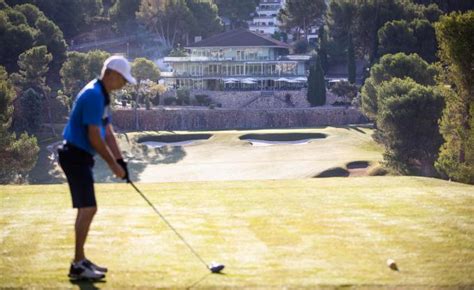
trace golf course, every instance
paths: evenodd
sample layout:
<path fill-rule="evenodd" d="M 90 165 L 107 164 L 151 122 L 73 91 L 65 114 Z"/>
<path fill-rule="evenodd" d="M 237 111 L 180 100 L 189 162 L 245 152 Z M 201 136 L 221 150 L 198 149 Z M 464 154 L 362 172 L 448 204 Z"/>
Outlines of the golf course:
<path fill-rule="evenodd" d="M 1 261 L 0 266 L 0 288 L 123 289 L 186 288 L 191 289 L 220 288 L 397 289 L 473 289 L 474 282 L 474 188 L 470 185 L 429 178 L 402 176 L 369 176 L 382 159 L 381 148 L 371 139 L 372 129 L 349 126 L 340 128 L 330 127 L 314 129 L 201 132 L 193 135 L 189 132 L 147 132 L 120 134 L 118 139 L 130 162 L 132 180 L 169 222 L 207 263 L 216 262 L 226 266 L 221 274 L 212 274 L 136 192 L 131 186 L 110 177 L 105 164 L 98 160 L 96 168 L 98 211 L 90 232 L 86 249 L 87 257 L 110 268 L 106 279 L 98 282 L 69 282 L 67 270 L 73 252 L 75 211 L 72 207 L 67 185 L 58 178 L 60 184 L 42 185 L 0 186 Z M 386 263 L 390 258 L 395 264 L 390 268 Z M 184 140 L 196 142 L 175 144 Z M 48 170 L 56 170 L 53 162 Z"/>
<path fill-rule="evenodd" d="M 213 131 L 193 132 L 184 131 L 164 132 L 130 132 L 117 134 L 117 140 L 129 164 L 132 180 L 145 183 L 164 182 L 250 180 L 266 180 L 311 178 L 319 175 L 332 176 L 366 175 L 382 161 L 382 147 L 373 141 L 371 127 L 355 126 L 325 127 L 306 129 L 285 129 Z M 62 183 L 66 180 L 50 151 L 56 150 L 49 150 L 43 149 L 38 162 L 30 175 L 30 183 L 35 184 Z M 107 165 L 100 158 L 96 158 L 94 177 L 97 182 L 117 182 Z M 47 147 L 48 142 L 42 147 Z"/>

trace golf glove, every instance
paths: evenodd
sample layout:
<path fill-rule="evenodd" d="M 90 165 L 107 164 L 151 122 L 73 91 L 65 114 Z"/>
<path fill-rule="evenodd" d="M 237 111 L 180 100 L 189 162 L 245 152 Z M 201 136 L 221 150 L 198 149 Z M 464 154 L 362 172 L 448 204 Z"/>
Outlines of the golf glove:
<path fill-rule="evenodd" d="M 126 162 L 122 159 L 117 159 L 117 163 L 122 167 L 125 172 L 125 176 L 122 179 L 126 181 L 128 184 L 130 181 L 129 176 L 128 165 L 127 167 L 127 162 Z"/>

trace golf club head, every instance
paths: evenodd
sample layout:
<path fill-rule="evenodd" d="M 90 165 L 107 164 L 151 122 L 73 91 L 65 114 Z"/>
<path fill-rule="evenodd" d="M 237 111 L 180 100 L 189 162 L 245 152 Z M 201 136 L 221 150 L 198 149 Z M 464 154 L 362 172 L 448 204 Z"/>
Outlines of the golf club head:
<path fill-rule="evenodd" d="M 212 262 L 208 267 L 211 272 L 214 273 L 220 273 L 225 267 L 225 265 L 214 262 Z"/>

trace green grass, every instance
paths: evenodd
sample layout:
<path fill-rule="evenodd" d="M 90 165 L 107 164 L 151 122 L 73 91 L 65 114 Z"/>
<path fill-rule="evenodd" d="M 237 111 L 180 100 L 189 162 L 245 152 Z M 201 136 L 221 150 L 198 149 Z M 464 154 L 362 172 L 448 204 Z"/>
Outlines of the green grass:
<path fill-rule="evenodd" d="M 317 179 L 137 184 L 140 188 L 206 261 L 217 261 L 226 264 L 225 275 L 211 275 L 131 187 L 124 184 L 97 184 L 99 210 L 90 233 L 86 251 L 91 259 L 110 268 L 106 283 L 98 283 L 95 287 L 114 289 L 183 288 L 192 286 L 198 288 L 290 288 L 345 287 L 405 289 L 409 287 L 437 289 L 445 287 L 472 289 L 474 284 L 474 187 L 435 179 L 408 177 L 362 177 Z M 72 288 L 66 276 L 73 249 L 73 220 L 75 212 L 71 207 L 67 185 L 42 186 L 0 186 L 0 287 L 49 288 Z M 399 273 L 391 270 L 385 265 L 388 258 L 395 259 L 400 269 Z M 79 285 L 84 289 L 91 285 Z"/>
<path fill-rule="evenodd" d="M 238 130 L 228 131 L 192 132 L 147 132 L 118 134 L 118 140 L 131 169 L 133 180 L 144 182 L 220 181 L 229 180 L 262 180 L 311 178 L 332 168 L 345 168 L 348 163 L 356 161 L 367 161 L 373 166 L 382 160 L 382 148 L 372 140 L 372 130 L 365 127 L 345 126 L 343 127 L 328 127 L 309 129 Z M 29 181 L 33 184 L 56 183 L 65 182 L 60 169 L 47 155 L 44 146 L 37 165 L 31 173 Z M 238 139 L 250 134 L 274 140 L 290 140 L 320 137 L 305 145 L 282 145 L 259 147 L 252 146 L 248 141 Z M 136 142 L 155 140 L 181 141 L 184 137 L 193 139 L 199 135 L 206 137 L 211 134 L 210 139 L 198 141 L 192 145 L 176 147 L 149 148 Z M 100 158 L 96 158 L 95 179 L 100 182 L 116 182 L 109 168 Z"/>
<path fill-rule="evenodd" d="M 169 143 L 186 141 L 195 140 L 197 141 L 202 140 L 206 140 L 208 139 L 213 135 L 209 134 L 171 134 L 167 133 L 169 134 L 163 134 L 157 135 L 153 134 L 142 136 L 144 137 L 137 138 L 137 142 L 140 143 L 150 141 L 161 142 L 165 142 Z"/>

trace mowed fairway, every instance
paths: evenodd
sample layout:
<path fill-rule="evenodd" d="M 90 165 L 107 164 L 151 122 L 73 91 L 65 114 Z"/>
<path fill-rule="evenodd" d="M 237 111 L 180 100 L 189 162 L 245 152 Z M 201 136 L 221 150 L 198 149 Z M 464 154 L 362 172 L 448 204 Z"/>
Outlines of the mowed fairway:
<path fill-rule="evenodd" d="M 111 289 L 188 288 L 288 288 L 349 287 L 384 289 L 426 288 L 437 289 L 442 287 L 472 289 L 474 285 L 474 187 L 435 179 L 408 177 L 360 177 L 315 179 L 171 183 L 137 184 L 148 197 L 207 262 L 216 261 L 227 265 L 223 275 L 211 275 L 131 187 L 125 184 L 101 184 L 97 186 L 99 211 L 91 230 L 86 251 L 91 259 L 110 268 L 106 281 L 92 286 Z M 0 186 L 0 287 L 63 288 L 81 287 L 87 290 L 88 284 L 72 285 L 66 276 L 73 249 L 73 220 L 75 212 L 71 207 L 66 185 L 42 186 Z M 385 261 L 390 258 L 394 259 L 400 268 L 398 272 L 388 268 Z"/>
<path fill-rule="evenodd" d="M 360 161 L 366 162 L 371 166 L 376 166 L 382 159 L 382 148 L 372 140 L 373 129 L 361 126 L 346 126 L 342 127 L 325 127 L 309 129 L 287 129 L 195 132 L 183 131 L 176 132 L 154 131 L 135 133 L 117 134 L 117 138 L 124 155 L 129 163 L 130 173 L 133 180 L 150 183 L 159 182 L 208 181 L 251 180 L 294 179 L 311 178 L 327 170 L 337 168 L 344 170 L 349 163 Z M 29 183 L 36 184 L 64 183 L 65 179 L 61 170 L 44 144 L 39 161 L 31 173 Z M 325 137 L 313 139 L 308 143 L 299 145 L 281 144 L 270 146 L 253 146 L 249 141 L 238 139 L 248 134 L 272 134 L 291 138 L 299 134 L 305 135 L 318 134 Z M 169 145 L 159 148 L 152 148 L 138 142 L 142 137 L 151 138 L 164 135 L 185 138 L 190 134 L 209 134 L 209 139 L 182 146 L 173 146 Z M 97 156 L 94 174 L 96 182 L 117 182 L 103 160 Z"/>
<path fill-rule="evenodd" d="M 344 127 L 328 127 L 312 129 L 258 130 L 244 131 L 212 131 L 199 133 L 209 133 L 212 137 L 208 140 L 198 141 L 194 144 L 176 147 L 170 146 L 159 148 L 151 148 L 135 143 L 140 136 L 154 136 L 157 132 L 129 133 L 126 139 L 122 133 L 118 138 L 122 149 L 127 152 L 126 156 L 129 161 L 133 178 L 142 182 L 171 182 L 225 180 L 258 180 L 311 178 L 328 169 L 338 167 L 344 168 L 346 164 L 355 161 L 365 161 L 374 164 L 382 160 L 382 150 L 372 139 L 373 130 L 363 127 L 348 126 Z M 267 134 L 269 133 L 290 136 L 297 134 L 323 134 L 326 138 L 316 139 L 307 144 L 299 145 L 282 144 L 271 146 L 253 147 L 249 142 L 238 138 L 247 134 Z M 111 175 L 105 163 L 98 159 L 96 173 L 96 179 L 103 181 L 112 181 Z M 194 132 L 159 132 L 169 134 L 189 134 Z"/>

